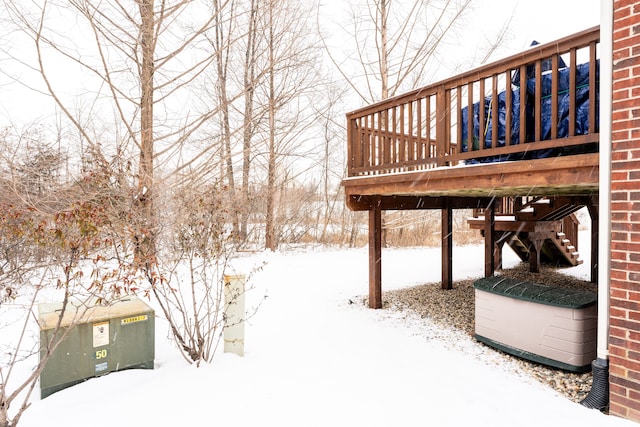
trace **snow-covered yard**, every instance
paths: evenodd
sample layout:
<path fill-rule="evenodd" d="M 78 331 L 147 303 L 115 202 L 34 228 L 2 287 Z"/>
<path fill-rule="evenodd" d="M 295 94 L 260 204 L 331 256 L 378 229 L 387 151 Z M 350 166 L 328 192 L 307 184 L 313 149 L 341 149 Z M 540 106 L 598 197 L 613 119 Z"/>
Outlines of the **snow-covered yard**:
<path fill-rule="evenodd" d="M 262 253 L 236 262 L 237 272 L 248 271 L 263 260 L 268 264 L 250 279 L 254 287 L 247 296 L 247 308 L 267 296 L 256 316 L 246 325 L 245 357 L 219 351 L 213 364 L 197 368 L 187 365 L 169 341 L 165 323 L 157 319 L 155 370 L 126 370 L 90 380 L 40 400 L 37 393 L 19 424 L 24 427 L 59 426 L 71 427 L 130 426 L 396 426 L 419 425 L 456 426 L 537 426 L 545 425 L 618 426 L 635 424 L 581 406 L 502 364 L 502 359 L 467 336 L 445 332 L 404 313 L 367 309 L 358 303 L 367 292 L 367 249 L 314 249 L 282 253 Z M 440 274 L 440 252 L 438 248 L 386 249 L 383 255 L 383 290 L 439 281 Z M 454 280 L 483 275 L 482 246 L 467 246 L 454 249 Z M 586 277 L 587 265 L 571 268 L 571 273 Z M 515 255 L 505 250 L 505 265 L 517 263 Z"/>

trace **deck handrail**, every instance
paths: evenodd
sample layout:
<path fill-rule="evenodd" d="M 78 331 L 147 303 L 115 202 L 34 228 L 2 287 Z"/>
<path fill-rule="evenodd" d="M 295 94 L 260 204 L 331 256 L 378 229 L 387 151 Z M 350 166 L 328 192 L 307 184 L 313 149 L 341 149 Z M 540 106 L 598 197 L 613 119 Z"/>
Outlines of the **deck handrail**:
<path fill-rule="evenodd" d="M 498 61 L 389 99 L 347 113 L 348 177 L 377 175 L 421 170 L 500 158 L 504 160 L 517 159 L 546 150 L 563 150 L 562 154 L 578 153 L 587 148 L 593 151 L 599 140 L 597 108 L 599 26 L 589 29 L 547 44 L 534 46 L 525 51 Z M 588 106 L 586 121 L 577 124 L 578 107 Z M 568 106 L 560 112 L 559 105 L 560 98 Z M 580 104 L 578 98 L 587 96 L 588 102 Z M 546 124 L 542 116 L 556 117 Z M 589 83 L 580 84 L 579 78 L 586 78 Z"/>

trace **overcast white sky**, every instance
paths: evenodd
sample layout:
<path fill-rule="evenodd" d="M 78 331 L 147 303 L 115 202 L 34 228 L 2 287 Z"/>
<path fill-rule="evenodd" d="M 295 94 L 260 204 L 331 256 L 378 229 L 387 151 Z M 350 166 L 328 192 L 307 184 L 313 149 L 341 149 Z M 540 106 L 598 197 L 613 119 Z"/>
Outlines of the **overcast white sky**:
<path fill-rule="evenodd" d="M 458 49 L 450 53 L 470 52 L 469 56 L 484 43 L 492 31 L 498 31 L 513 13 L 510 31 L 502 49 L 493 59 L 516 53 L 528 47 L 533 39 L 541 43 L 552 41 L 599 24 L 600 0 L 476 0 L 473 18 L 467 24 L 468 31 L 460 33 Z M 9 87 L 0 84 L 0 116 L 24 119 L 24 117 L 42 114 L 43 106 L 41 101 L 34 101 L 33 94 L 13 84 Z M 344 0 L 321 0 L 323 5 L 321 12 L 333 21 L 339 21 L 342 14 L 346 16 L 345 9 L 349 2 Z M 28 45 L 24 49 L 31 49 L 33 45 Z M 400 4 L 406 0 L 396 0 Z M 20 102 L 29 99 L 29 102 Z"/>
<path fill-rule="evenodd" d="M 478 0 L 486 5 L 486 9 L 483 13 L 489 17 L 494 16 L 504 18 L 509 16 L 509 5 L 513 4 L 514 14 L 512 29 L 514 38 L 512 46 L 517 51 L 528 46 L 533 39 L 541 43 L 549 42 L 594 26 L 599 25 L 600 9 L 600 0 L 519 0 L 515 1 L 493 0 Z"/>

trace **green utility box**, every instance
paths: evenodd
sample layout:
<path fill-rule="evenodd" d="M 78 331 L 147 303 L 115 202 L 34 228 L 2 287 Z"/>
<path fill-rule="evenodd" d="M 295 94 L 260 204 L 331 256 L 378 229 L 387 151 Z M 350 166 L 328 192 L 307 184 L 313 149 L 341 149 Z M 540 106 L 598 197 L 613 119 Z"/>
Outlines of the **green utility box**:
<path fill-rule="evenodd" d="M 122 299 L 108 306 L 74 307 L 69 306 L 62 320 L 60 334 L 67 334 L 48 360 L 40 376 L 41 399 L 90 378 L 125 369 L 135 368 L 154 369 L 154 336 L 155 326 L 154 311 L 139 298 L 131 296 Z M 62 304 L 39 304 L 40 346 L 40 358 L 44 356 L 48 342 L 52 339 L 59 317 Z"/>

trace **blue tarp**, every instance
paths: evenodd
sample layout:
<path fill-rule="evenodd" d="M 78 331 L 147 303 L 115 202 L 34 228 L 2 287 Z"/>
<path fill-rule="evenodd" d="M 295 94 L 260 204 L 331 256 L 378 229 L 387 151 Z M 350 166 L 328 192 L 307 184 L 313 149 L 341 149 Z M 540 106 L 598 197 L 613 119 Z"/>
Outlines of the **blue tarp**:
<path fill-rule="evenodd" d="M 520 120 L 519 116 L 520 106 L 520 91 L 518 87 L 511 90 L 512 95 L 511 102 L 511 145 L 518 144 L 520 135 Z M 484 98 L 485 117 L 484 128 L 482 131 L 484 143 L 484 148 L 492 148 L 493 129 L 492 96 Z M 498 95 L 498 146 L 501 147 L 505 145 L 506 139 L 506 91 L 502 91 Z M 479 150 L 479 129 L 480 103 L 478 102 L 473 104 L 473 150 Z M 462 118 L 461 122 L 462 130 L 462 152 L 468 151 L 468 107 L 462 108 Z M 467 162 L 490 162 L 511 160 L 512 155 L 503 155 L 474 160 Z"/>
<path fill-rule="evenodd" d="M 576 135 L 588 134 L 589 124 L 589 63 L 577 65 L 576 72 Z M 569 68 L 564 67 L 558 71 L 558 115 L 556 119 L 558 124 L 558 138 L 568 137 L 569 117 Z M 541 140 L 549 140 L 551 135 L 551 128 L 552 76 L 549 72 L 542 75 L 541 126 Z M 526 127 L 527 142 L 535 140 L 534 106 L 536 83 L 536 78 L 527 78 Z M 520 122 L 520 90 L 516 85 L 512 85 L 512 106 L 511 110 L 512 126 L 510 131 L 511 135 L 511 145 L 519 144 Z M 506 90 L 498 93 L 498 134 L 497 147 L 505 146 L 506 122 Z M 482 134 L 485 148 L 491 148 L 492 140 L 492 97 L 488 96 L 483 99 L 485 106 L 485 124 Z M 480 139 L 479 134 L 479 125 L 480 103 L 476 101 L 473 105 L 473 150 L 477 150 Z M 461 112 L 462 140 L 462 152 L 468 151 L 468 107 L 464 107 Z M 522 159 L 524 154 L 513 154 L 469 160 L 465 163 L 491 162 Z M 548 149 L 526 153 L 526 158 L 538 158 L 562 155 L 564 151 L 557 149 Z M 596 86 L 596 120 L 598 120 L 599 100 L 599 88 Z M 596 63 L 596 82 L 599 82 L 599 63 Z M 596 121 L 596 130 L 600 126 Z"/>
<path fill-rule="evenodd" d="M 589 126 L 589 119 L 588 115 L 589 107 L 589 63 L 577 65 L 576 72 L 576 135 L 588 134 Z M 558 71 L 558 138 L 566 137 L 568 135 L 569 119 L 569 67 Z M 552 94 L 552 79 L 550 74 L 542 75 L 542 124 L 541 139 L 546 140 L 550 139 L 551 131 L 551 122 L 550 122 Z M 527 92 L 535 95 L 536 83 L 535 79 L 529 79 L 527 83 Z M 599 90 L 596 91 L 596 112 L 599 108 Z M 596 69 L 596 81 L 599 82 L 599 62 L 597 62 Z M 598 120 L 595 127 L 598 128 Z M 597 113 L 595 118 L 598 119 Z"/>

